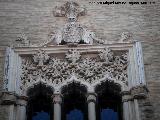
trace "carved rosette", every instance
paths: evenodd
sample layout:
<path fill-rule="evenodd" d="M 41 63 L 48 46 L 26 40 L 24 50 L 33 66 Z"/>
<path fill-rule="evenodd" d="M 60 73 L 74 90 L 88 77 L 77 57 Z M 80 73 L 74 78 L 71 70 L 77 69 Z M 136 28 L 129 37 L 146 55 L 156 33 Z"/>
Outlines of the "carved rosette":
<path fill-rule="evenodd" d="M 24 89 L 31 85 L 35 83 L 42 82 L 49 84 L 53 86 L 57 86 L 61 84 L 71 77 L 74 74 L 77 78 L 78 79 L 90 83 L 88 84 L 92 84 L 96 82 L 105 77 L 105 75 L 108 75 L 115 80 L 120 81 L 121 81 L 125 84 L 127 84 L 127 67 L 128 63 L 127 54 L 125 53 L 121 55 L 117 56 L 115 56 L 113 52 L 107 48 L 102 51 L 95 58 L 87 57 L 81 57 L 80 53 L 75 49 L 73 50 L 69 50 L 64 59 L 58 59 L 46 54 L 44 51 L 39 52 L 30 59 L 23 59 L 22 73 L 21 78 L 22 84 L 21 88 Z"/>

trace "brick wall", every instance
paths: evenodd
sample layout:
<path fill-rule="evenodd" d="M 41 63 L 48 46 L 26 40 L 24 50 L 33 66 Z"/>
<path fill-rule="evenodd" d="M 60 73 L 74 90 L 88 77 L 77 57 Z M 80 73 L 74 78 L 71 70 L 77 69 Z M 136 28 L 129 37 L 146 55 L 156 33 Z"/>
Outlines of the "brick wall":
<path fill-rule="evenodd" d="M 129 5 L 128 2 L 129 0 L 124 0 L 122 1 L 127 1 L 126 5 L 103 5 L 91 3 L 88 2 L 99 1 L 101 0 L 77 0 L 81 5 L 85 5 L 88 11 L 87 16 L 81 17 L 79 19 L 80 23 L 85 24 L 88 28 L 92 30 L 96 33 L 97 37 L 101 38 L 107 41 L 115 41 L 119 39 L 120 35 L 123 31 L 130 31 L 133 35 L 134 39 L 139 40 L 142 42 L 144 58 L 145 69 L 146 79 L 150 92 L 150 96 L 149 100 L 152 104 L 155 112 L 155 118 L 152 120 L 159 120 L 160 118 L 160 85 L 160 39 L 160 0 L 154 0 L 156 4 L 138 5 Z M 22 31 L 25 33 L 33 44 L 39 42 L 46 40 L 49 33 L 56 30 L 56 28 L 62 26 L 65 22 L 65 18 L 58 18 L 54 17 L 52 12 L 54 7 L 57 5 L 60 5 L 64 3 L 64 0 L 0 0 L 0 45 L 4 47 L 12 43 Z M 2 81 L 3 61 L 4 61 L 2 56 L 0 59 L 0 81 Z M 150 1 L 148 0 L 130 0 L 131 1 Z M 0 53 L 4 54 L 4 51 Z M 147 115 L 144 119 L 147 119 Z"/>

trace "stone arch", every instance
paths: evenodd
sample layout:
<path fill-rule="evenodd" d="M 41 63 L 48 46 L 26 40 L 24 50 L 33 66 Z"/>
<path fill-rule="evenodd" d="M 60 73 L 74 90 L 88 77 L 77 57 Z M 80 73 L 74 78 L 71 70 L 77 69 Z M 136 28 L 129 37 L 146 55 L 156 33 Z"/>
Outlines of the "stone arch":
<path fill-rule="evenodd" d="M 101 83 L 96 85 L 95 88 L 95 92 L 97 95 L 97 107 L 96 111 L 97 119 L 106 119 L 111 118 L 117 120 L 122 120 L 123 113 L 122 108 L 123 108 L 122 97 L 121 90 L 122 92 L 122 86 L 118 83 L 113 81 L 105 80 L 106 81 L 101 81 Z"/>
<path fill-rule="evenodd" d="M 69 118 L 75 117 L 77 120 L 77 117 L 82 119 L 87 119 L 88 115 L 86 114 L 88 114 L 87 109 L 87 101 L 86 97 L 88 93 L 87 91 L 87 87 L 83 84 L 80 84 L 82 83 L 75 81 L 73 81 L 71 82 L 66 85 L 61 87 L 61 93 L 63 97 L 62 108 L 62 120 L 71 119 Z"/>
<path fill-rule="evenodd" d="M 105 82 L 113 82 L 116 86 L 116 84 L 120 86 L 122 92 L 123 91 L 128 91 L 128 87 L 127 84 L 122 81 L 117 80 L 113 78 L 108 75 L 105 76 L 105 77 L 96 81 L 92 86 L 94 87 L 94 92 L 95 90 L 95 88 L 99 85 Z"/>
<path fill-rule="evenodd" d="M 32 87 L 28 87 L 27 93 L 26 93 L 28 97 L 27 110 L 26 108 L 27 112 L 26 114 L 27 116 L 27 120 L 38 119 L 40 116 L 51 120 L 53 116 L 52 117 L 53 112 L 52 101 L 52 97 L 54 92 L 52 86 L 47 85 L 42 82 L 37 82 L 37 83 L 32 85 Z"/>
<path fill-rule="evenodd" d="M 37 85 L 41 84 L 52 89 L 53 93 L 55 90 L 55 88 L 51 85 L 47 83 L 42 81 L 37 81 L 39 82 L 36 82 L 27 86 L 25 90 L 25 94 L 27 95 L 28 91 L 33 88 Z"/>
<path fill-rule="evenodd" d="M 93 90 L 93 87 L 87 82 L 83 80 L 79 79 L 75 76 L 73 75 L 70 79 L 66 80 L 64 81 L 66 82 L 64 82 L 60 85 L 57 87 L 55 87 L 55 93 L 57 93 L 61 92 L 61 91 L 63 87 L 68 85 L 72 83 L 77 83 L 81 85 L 82 86 L 86 87 L 87 91 L 87 92 Z"/>

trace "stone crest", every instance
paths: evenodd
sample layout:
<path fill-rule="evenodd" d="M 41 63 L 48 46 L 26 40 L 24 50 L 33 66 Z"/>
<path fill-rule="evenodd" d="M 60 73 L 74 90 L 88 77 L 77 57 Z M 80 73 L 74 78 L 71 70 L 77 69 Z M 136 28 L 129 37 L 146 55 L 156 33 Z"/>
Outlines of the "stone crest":
<path fill-rule="evenodd" d="M 78 16 L 82 16 L 86 14 L 86 9 L 84 7 L 80 7 L 77 3 L 73 2 L 68 2 L 62 6 L 58 7 L 55 8 L 54 15 L 57 17 L 66 17 L 67 19 L 67 23 L 54 34 L 51 35 L 50 40 L 51 41 L 55 40 L 56 44 L 89 44 L 93 44 L 94 42 L 102 44 L 104 43 L 104 41 L 97 38 L 93 32 L 87 29 L 88 28 L 84 26 L 77 22 Z"/>

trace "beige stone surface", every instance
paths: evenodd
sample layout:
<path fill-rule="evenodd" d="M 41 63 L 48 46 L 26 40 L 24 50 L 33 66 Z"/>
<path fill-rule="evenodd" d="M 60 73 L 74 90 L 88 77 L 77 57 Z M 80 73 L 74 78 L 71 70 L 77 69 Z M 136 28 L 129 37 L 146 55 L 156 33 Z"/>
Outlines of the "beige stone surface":
<path fill-rule="evenodd" d="M 120 39 L 120 34 L 125 31 L 128 31 L 132 33 L 134 39 L 142 41 L 145 69 L 146 80 L 149 88 L 150 94 L 149 100 L 150 100 L 153 106 L 155 118 L 152 118 L 152 120 L 159 120 L 160 118 L 160 82 L 160 20 L 160 0 L 149 0 L 151 1 L 155 1 L 155 4 L 139 5 L 129 5 L 127 0 L 122 1 L 127 1 L 126 5 L 105 5 L 90 3 L 88 2 L 98 1 L 100 0 L 74 0 L 85 6 L 87 10 L 87 16 L 79 17 L 79 22 L 85 25 L 90 29 L 95 32 L 96 36 L 105 40 L 106 41 L 115 41 Z M 4 0 L 0 0 L 0 46 L 4 47 L 10 44 L 16 39 L 19 34 L 24 33 L 28 36 L 29 40 L 33 43 L 41 42 L 47 39 L 49 33 L 56 30 L 56 29 L 64 24 L 66 19 L 62 17 L 54 17 L 52 11 L 56 5 L 61 5 L 67 0 Z M 0 82 L 2 83 L 3 76 L 4 54 L 4 50 L 0 50 Z M 5 120 L 4 115 L 6 115 L 5 110 L 0 105 L 0 119 Z M 143 118 L 147 120 L 147 116 L 145 116 L 145 110 L 142 110 L 144 117 Z M 147 0 L 139 0 L 142 1 L 149 1 Z"/>

